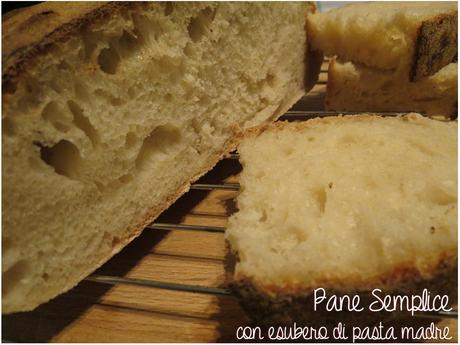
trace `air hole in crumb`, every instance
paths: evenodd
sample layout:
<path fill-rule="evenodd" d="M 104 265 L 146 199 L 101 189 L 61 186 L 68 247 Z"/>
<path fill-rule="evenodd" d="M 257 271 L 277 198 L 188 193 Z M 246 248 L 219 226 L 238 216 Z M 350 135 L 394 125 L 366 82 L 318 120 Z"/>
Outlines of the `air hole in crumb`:
<path fill-rule="evenodd" d="M 444 225 L 441 225 L 436 228 L 436 233 L 446 235 L 449 233 L 449 227 L 448 227 Z"/>
<path fill-rule="evenodd" d="M 290 226 L 289 228 L 288 226 L 287 232 L 291 234 L 296 238 L 297 242 L 303 242 L 307 240 L 307 236 L 305 232 L 302 228 L 295 226 Z"/>
<path fill-rule="evenodd" d="M 133 176 L 130 174 L 125 174 L 118 178 L 118 180 L 121 184 L 125 184 L 131 182 L 133 180 Z"/>
<path fill-rule="evenodd" d="M 169 150 L 172 149 L 175 144 L 179 143 L 181 139 L 181 135 L 179 130 L 172 126 L 164 125 L 166 126 L 160 126 L 156 128 L 152 131 L 150 135 L 145 138 L 135 161 L 135 165 L 137 169 L 142 170 L 146 168 L 154 162 L 154 157 L 159 153 L 164 153 Z"/>
<path fill-rule="evenodd" d="M 87 89 L 82 83 L 78 82 L 77 81 L 74 85 L 74 90 L 76 98 L 80 100 L 86 101 L 90 99 L 89 93 Z"/>
<path fill-rule="evenodd" d="M 294 151 L 294 148 L 290 146 L 286 147 L 285 146 L 284 151 L 283 149 L 285 155 L 288 156 L 292 155 Z"/>
<path fill-rule="evenodd" d="M 56 102 L 52 101 L 47 104 L 43 109 L 41 114 L 44 119 L 50 122 L 54 122 L 60 120 L 61 116 L 61 110 L 60 110 L 58 105 Z"/>
<path fill-rule="evenodd" d="M 84 114 L 82 108 L 75 102 L 70 99 L 67 103 L 70 110 L 73 115 L 73 122 L 78 128 L 84 132 L 94 146 L 99 142 L 99 134 L 89 120 Z"/>
<path fill-rule="evenodd" d="M 119 237 L 115 236 L 114 236 L 112 240 L 112 245 L 111 243 L 112 248 L 116 247 L 121 241 Z"/>
<path fill-rule="evenodd" d="M 215 10 L 213 10 L 209 7 L 207 7 L 199 12 L 199 13 L 196 17 L 192 18 L 188 26 L 188 31 L 189 35 L 193 42 L 197 42 L 201 40 L 201 39 L 205 34 L 208 28 L 212 22 L 214 18 L 215 14 Z"/>
<path fill-rule="evenodd" d="M 443 206 L 457 203 L 457 197 L 458 196 L 449 194 L 440 188 L 436 187 L 432 187 L 427 190 L 427 196 L 432 203 L 438 205 Z"/>
<path fill-rule="evenodd" d="M 259 219 L 260 222 L 265 222 L 267 219 L 268 218 L 266 210 L 262 210 L 262 213 Z"/>
<path fill-rule="evenodd" d="M 3 280 L 2 288 L 2 294 L 3 298 L 10 294 L 13 290 L 17 290 L 19 285 L 21 284 L 21 280 L 25 277 L 29 275 L 30 273 L 31 266 L 29 262 L 25 260 L 21 260 L 16 263 L 5 272 L 2 275 L 2 282 Z"/>
<path fill-rule="evenodd" d="M 81 159 L 79 151 L 77 147 L 72 143 L 66 140 L 62 140 L 58 142 L 58 143 L 51 147 L 41 146 L 40 149 L 40 156 L 43 161 L 54 169 L 57 174 L 65 176 L 71 179 L 78 179 L 78 175 L 80 168 L 81 163 Z"/>
<path fill-rule="evenodd" d="M 315 138 L 313 137 L 308 137 L 307 141 L 308 140 L 310 142 L 316 141 L 315 140 Z"/>
<path fill-rule="evenodd" d="M 84 48 L 83 49 L 79 51 L 79 56 L 86 61 L 93 60 L 91 59 L 97 47 L 97 42 L 101 40 L 102 39 L 102 35 L 98 32 L 91 31 L 87 26 L 84 26 L 82 30 L 82 39 Z"/>
<path fill-rule="evenodd" d="M 194 51 L 192 44 L 189 43 L 191 42 L 187 43 L 184 49 L 184 54 L 188 57 L 193 57 Z"/>
<path fill-rule="evenodd" d="M 167 93 L 164 98 L 166 102 L 169 102 L 167 103 L 171 102 L 173 97 L 172 94 L 168 93 Z"/>
<path fill-rule="evenodd" d="M 345 135 L 339 139 L 339 142 L 343 144 L 352 144 L 357 142 L 356 138 L 350 135 Z"/>
<path fill-rule="evenodd" d="M 125 30 L 123 30 L 123 33 L 120 38 L 118 42 L 118 46 L 122 55 L 130 55 L 132 54 L 141 47 L 142 42 L 140 34 L 136 36 L 136 35 Z"/>
<path fill-rule="evenodd" d="M 436 153 L 432 150 L 426 145 L 420 142 L 413 140 L 409 140 L 410 145 L 414 148 L 422 153 L 430 156 L 434 156 L 435 154 Z"/>
<path fill-rule="evenodd" d="M 137 95 L 140 88 L 141 87 L 137 84 L 133 84 L 135 85 L 131 85 L 127 90 L 127 92 L 129 99 L 134 99 Z"/>
<path fill-rule="evenodd" d="M 49 281 L 49 274 L 45 273 L 43 273 L 42 276 L 43 280 L 47 281 L 48 279 Z"/>
<path fill-rule="evenodd" d="M 164 12 L 165 16 L 167 16 L 171 15 L 174 9 L 173 6 L 174 6 L 173 2 L 169 1 L 168 0 L 165 4 Z"/>
<path fill-rule="evenodd" d="M 313 195 L 316 200 L 318 204 L 318 207 L 321 213 L 324 213 L 325 211 L 327 200 L 327 194 L 324 188 L 320 188 L 313 191 Z"/>
<path fill-rule="evenodd" d="M 364 179 L 366 188 L 370 189 L 374 189 L 378 187 L 377 181 L 372 178 L 369 177 Z"/>
<path fill-rule="evenodd" d="M 120 58 L 118 54 L 114 48 L 110 47 L 111 48 L 105 48 L 100 51 L 98 58 L 98 63 L 102 71 L 108 74 L 115 74 L 119 63 L 120 62 Z"/>
<path fill-rule="evenodd" d="M 128 132 L 125 139 L 125 148 L 128 149 L 129 149 L 135 146 L 138 141 L 138 137 L 132 132 Z"/>
<path fill-rule="evenodd" d="M 274 87 L 276 86 L 276 78 L 274 74 L 270 73 L 268 73 L 266 77 L 266 81 L 269 86 L 273 88 Z"/>
<path fill-rule="evenodd" d="M 2 134 L 5 136 L 13 136 L 15 133 L 15 128 L 12 120 L 8 118 L 3 118 L 2 121 Z"/>
<path fill-rule="evenodd" d="M 66 132 L 71 128 L 65 122 L 67 121 L 66 120 L 62 112 L 62 111 L 56 102 L 52 101 L 47 104 L 42 111 L 41 115 L 44 119 L 52 124 L 54 128 L 61 132 Z"/>

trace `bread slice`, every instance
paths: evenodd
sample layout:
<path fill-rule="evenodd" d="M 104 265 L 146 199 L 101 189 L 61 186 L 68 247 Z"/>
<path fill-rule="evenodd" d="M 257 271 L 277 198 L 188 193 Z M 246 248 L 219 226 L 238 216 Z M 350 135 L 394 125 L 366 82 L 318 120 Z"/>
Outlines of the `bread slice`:
<path fill-rule="evenodd" d="M 328 110 L 343 111 L 390 111 L 405 112 L 412 111 L 421 112 L 431 115 L 441 115 L 455 118 L 457 114 L 457 79 L 458 67 L 457 63 L 452 63 L 444 67 L 434 75 L 422 79 L 416 82 L 410 82 L 402 75 L 395 72 L 391 72 L 369 68 L 348 62 L 343 64 L 334 59 L 330 62 L 328 72 L 327 91 L 325 106 Z"/>
<path fill-rule="evenodd" d="M 408 78 L 413 81 L 432 75 L 446 65 L 453 61 L 457 54 L 457 33 L 458 27 L 457 2 L 442 2 L 438 1 L 426 2 L 384 2 L 378 1 L 347 5 L 324 13 L 317 13 L 309 18 L 307 26 L 313 48 L 324 51 L 325 55 L 331 56 L 336 55 L 342 60 L 362 64 L 368 67 L 389 70 L 399 70 L 405 73 Z"/>
<path fill-rule="evenodd" d="M 30 310 L 72 287 L 125 246 L 148 224 L 189 188 L 190 184 L 210 168 L 234 146 L 235 132 L 275 118 L 282 114 L 305 93 L 305 85 L 311 85 L 318 74 L 320 61 L 312 59 L 308 52 L 304 20 L 313 7 L 308 3 L 219 3 L 199 2 L 183 3 L 163 2 L 97 3 L 76 2 L 41 4 L 8 16 L 3 22 L 3 110 L 2 114 L 3 248 L 3 313 Z"/>
<path fill-rule="evenodd" d="M 348 325 L 383 320 L 382 312 L 338 313 L 313 310 L 313 290 L 323 287 L 329 294 L 362 296 L 361 305 L 365 307 L 372 289 L 379 288 L 388 293 L 419 293 L 426 287 L 433 293 L 451 294 L 451 301 L 455 303 L 457 283 L 457 123 L 432 120 L 413 113 L 403 117 L 385 117 L 362 115 L 317 119 L 299 123 L 277 123 L 249 133 L 238 148 L 243 169 L 240 180 L 242 190 L 237 199 L 238 210 L 229 220 L 226 238 L 239 259 L 235 267 L 234 288 L 242 300 L 242 305 L 256 321 L 263 323 L 283 323 L 327 326 L 341 321 Z"/>

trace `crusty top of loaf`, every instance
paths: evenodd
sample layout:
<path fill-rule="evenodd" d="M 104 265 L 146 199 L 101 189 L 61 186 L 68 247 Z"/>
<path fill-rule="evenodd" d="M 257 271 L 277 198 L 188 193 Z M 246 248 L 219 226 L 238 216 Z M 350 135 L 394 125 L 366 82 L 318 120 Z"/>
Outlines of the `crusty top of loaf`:
<path fill-rule="evenodd" d="M 385 18 L 391 19 L 392 14 L 396 16 L 403 11 L 407 11 L 408 14 L 415 16 L 419 19 L 427 19 L 439 13 L 442 13 L 447 10 L 456 10 L 457 8 L 456 1 L 408 1 L 404 2 L 396 1 L 377 1 L 375 2 L 370 2 L 350 4 L 334 9 L 329 12 L 331 14 L 337 12 L 341 15 L 348 15 L 357 16 L 361 15 L 372 16 L 372 18 L 366 18 L 369 20 L 376 18 L 380 20 L 384 17 L 382 15 L 389 16 Z"/>
<path fill-rule="evenodd" d="M 92 2 L 81 1 L 77 2 L 69 2 L 64 6 L 57 2 L 47 2 L 26 8 L 13 11 L 5 15 L 2 22 L 2 60 L 3 64 L 2 71 L 2 82 L 4 89 L 3 93 L 7 92 L 14 86 L 16 79 L 27 66 L 32 63 L 33 58 L 46 52 L 53 43 L 66 40 L 80 29 L 83 25 L 96 22 L 113 12 L 128 7 L 140 6 L 145 3 L 136 2 L 124 3 Z"/>
<path fill-rule="evenodd" d="M 389 70 L 398 68 L 406 73 L 414 81 L 433 74 L 438 70 L 452 61 L 457 49 L 457 2 L 367 2 L 347 5 L 324 13 L 320 13 L 309 17 L 307 25 L 312 48 L 324 51 L 325 55 L 333 56 L 337 55 L 341 60 L 364 64 L 369 67 Z"/>

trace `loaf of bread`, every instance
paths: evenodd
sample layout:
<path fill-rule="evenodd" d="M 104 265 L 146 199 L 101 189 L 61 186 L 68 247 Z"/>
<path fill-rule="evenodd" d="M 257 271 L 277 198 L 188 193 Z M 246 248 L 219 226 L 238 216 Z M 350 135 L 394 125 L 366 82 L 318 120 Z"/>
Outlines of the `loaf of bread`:
<path fill-rule="evenodd" d="M 283 3 L 138 2 L 118 3 L 57 2 L 41 4 L 9 15 L 3 20 L 3 46 L 2 179 L 3 313 L 30 310 L 74 286 L 139 234 L 141 230 L 189 188 L 190 184 L 210 168 L 234 146 L 237 131 L 279 117 L 314 84 L 321 60 L 319 55 L 308 53 L 304 19 L 314 6 L 308 3 Z"/>
<path fill-rule="evenodd" d="M 327 91 L 325 106 L 328 110 L 341 111 L 357 111 L 361 112 L 372 111 L 388 111 L 405 112 L 412 111 L 421 112 L 431 115 L 440 115 L 450 117 L 457 117 L 457 100 L 458 94 L 457 79 L 458 67 L 457 63 L 452 63 L 444 67 L 433 75 L 422 79 L 416 82 L 410 82 L 402 75 L 395 72 L 374 69 L 354 64 L 350 62 L 342 63 L 334 59 L 330 62 L 328 70 Z"/>
<path fill-rule="evenodd" d="M 324 13 L 318 13 L 310 17 L 307 24 L 308 32 L 313 48 L 324 51 L 325 55 L 332 56 L 337 55 L 340 60 L 363 64 L 368 67 L 389 70 L 398 70 L 413 81 L 432 75 L 447 64 L 451 63 L 457 54 L 457 33 L 458 27 L 457 2 L 442 2 L 438 1 L 426 2 L 387 2 L 378 1 L 347 5 Z"/>
<path fill-rule="evenodd" d="M 240 179 L 242 190 L 237 199 L 238 210 L 229 220 L 226 237 L 238 259 L 234 275 L 234 289 L 241 298 L 243 306 L 255 320 L 264 323 L 283 323 L 326 326 L 341 321 L 348 325 L 382 320 L 383 314 L 378 312 L 342 313 L 314 311 L 312 303 L 314 289 L 322 287 L 330 294 L 358 294 L 364 302 L 372 289 L 381 288 L 385 293 L 419 294 L 425 287 L 435 294 L 450 294 L 454 303 L 457 287 L 457 124 L 428 119 L 412 113 L 402 117 L 384 117 L 363 115 L 317 119 L 299 123 L 277 123 L 250 132 L 238 147 L 243 169 Z"/>

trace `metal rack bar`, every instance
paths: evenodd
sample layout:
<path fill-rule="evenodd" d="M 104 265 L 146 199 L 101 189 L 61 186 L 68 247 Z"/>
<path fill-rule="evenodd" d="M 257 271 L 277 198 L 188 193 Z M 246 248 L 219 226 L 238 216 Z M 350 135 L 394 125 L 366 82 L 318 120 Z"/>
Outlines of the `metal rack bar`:
<path fill-rule="evenodd" d="M 191 185 L 190 189 L 197 190 L 217 190 L 215 189 L 222 190 L 228 190 L 237 191 L 241 188 L 240 187 L 239 183 L 233 183 L 213 184 L 202 184 L 196 183 Z"/>
<path fill-rule="evenodd" d="M 239 154 L 237 153 L 231 153 L 227 155 L 223 158 L 226 159 L 239 159 Z"/>
<path fill-rule="evenodd" d="M 197 231 L 214 232 L 218 232 L 222 233 L 225 232 L 225 227 L 211 226 L 192 225 L 182 224 L 159 223 L 152 223 L 146 227 L 146 229 L 167 230 L 176 230 Z"/>
<path fill-rule="evenodd" d="M 218 295 L 229 295 L 231 294 L 229 290 L 223 288 L 192 285 L 174 283 L 151 280 L 128 278 L 112 276 L 102 275 L 93 274 L 85 279 L 87 281 L 106 284 L 115 285 L 117 284 L 134 285 L 153 288 L 157 288 L 178 291 L 184 291 L 194 293 L 200 293 Z"/>
<path fill-rule="evenodd" d="M 307 118 L 305 119 L 316 117 L 322 117 L 342 115 L 355 115 L 362 114 L 362 111 L 344 111 L 340 112 L 334 111 L 303 111 L 293 110 L 287 112 L 279 118 L 283 119 L 285 117 L 298 117 L 302 119 Z M 366 112 L 370 114 L 385 116 L 400 116 L 408 113 L 406 112 Z"/>

